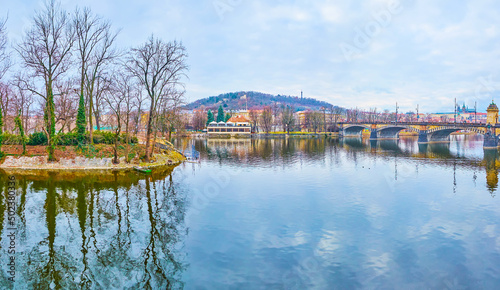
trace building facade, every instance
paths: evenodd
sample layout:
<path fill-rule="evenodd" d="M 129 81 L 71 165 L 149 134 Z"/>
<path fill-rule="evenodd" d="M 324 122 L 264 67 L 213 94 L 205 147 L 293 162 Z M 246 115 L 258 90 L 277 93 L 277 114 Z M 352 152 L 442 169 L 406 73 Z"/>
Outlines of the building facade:
<path fill-rule="evenodd" d="M 207 134 L 212 136 L 221 135 L 229 135 L 233 136 L 242 135 L 251 135 L 251 125 L 249 121 L 246 117 L 238 115 L 230 118 L 227 122 L 212 122 L 208 124 L 207 129 Z"/>

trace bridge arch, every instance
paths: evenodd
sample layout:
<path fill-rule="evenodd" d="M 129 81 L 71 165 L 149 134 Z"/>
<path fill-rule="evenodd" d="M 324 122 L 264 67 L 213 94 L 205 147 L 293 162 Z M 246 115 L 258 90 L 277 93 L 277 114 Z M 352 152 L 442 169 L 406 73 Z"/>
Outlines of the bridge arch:
<path fill-rule="evenodd" d="M 394 139 L 398 137 L 399 132 L 403 130 L 408 130 L 415 131 L 417 130 L 409 126 L 399 125 L 394 125 L 390 126 L 382 127 L 372 131 L 370 138 L 372 139 L 385 138 L 390 139 Z"/>
<path fill-rule="evenodd" d="M 363 130 L 366 129 L 370 130 L 371 129 L 367 126 L 359 124 L 354 124 L 352 125 L 344 126 L 343 131 L 343 135 L 346 136 L 357 136 L 361 135 Z"/>
<path fill-rule="evenodd" d="M 472 132 L 484 135 L 485 133 L 482 129 L 473 127 L 472 128 L 468 127 L 462 127 L 442 126 L 444 127 L 440 127 L 432 129 L 427 131 L 428 141 L 431 142 L 449 141 L 449 137 L 452 133 L 460 131 L 465 131 Z"/>

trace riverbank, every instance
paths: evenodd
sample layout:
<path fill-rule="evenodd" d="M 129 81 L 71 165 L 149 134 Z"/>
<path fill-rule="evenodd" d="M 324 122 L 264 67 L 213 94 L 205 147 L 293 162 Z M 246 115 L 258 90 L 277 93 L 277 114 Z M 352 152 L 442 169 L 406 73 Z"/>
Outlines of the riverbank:
<path fill-rule="evenodd" d="M 284 132 L 272 132 L 268 133 L 260 132 L 259 133 L 245 134 L 224 134 L 210 135 L 206 133 L 185 133 L 177 135 L 177 137 L 198 138 L 206 138 L 223 139 L 238 138 L 242 139 L 259 138 L 283 138 L 287 137 L 292 138 L 308 138 L 331 137 L 338 137 L 339 133 L 337 132 L 319 132 L 315 133 L 311 132 L 292 132 L 288 133 Z"/>
<path fill-rule="evenodd" d="M 144 145 L 131 145 L 128 154 L 130 162 L 127 164 L 125 155 L 127 151 L 124 146 L 119 146 L 118 154 L 120 163 L 113 165 L 113 149 L 112 145 L 105 145 L 85 146 L 81 148 L 74 146 L 57 146 L 55 153 L 58 160 L 54 162 L 48 162 L 48 158 L 45 150 L 46 146 L 27 146 L 27 154 L 23 156 L 19 154 L 22 150 L 22 146 L 13 145 L 1 146 L 6 155 L 0 163 L 0 168 L 6 171 L 21 170 L 82 170 L 86 171 L 91 170 L 131 170 L 136 166 L 147 166 L 151 168 L 161 166 L 178 164 L 186 160 L 184 155 L 174 150 L 162 150 L 162 153 L 154 153 L 149 164 L 144 162 L 138 157 L 144 155 Z"/>

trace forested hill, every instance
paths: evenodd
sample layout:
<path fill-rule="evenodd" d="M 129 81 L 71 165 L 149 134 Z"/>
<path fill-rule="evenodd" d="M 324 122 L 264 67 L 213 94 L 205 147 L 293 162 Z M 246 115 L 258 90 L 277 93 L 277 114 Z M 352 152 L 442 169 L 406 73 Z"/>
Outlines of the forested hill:
<path fill-rule="evenodd" d="M 311 98 L 303 98 L 294 96 L 274 95 L 250 91 L 248 92 L 239 92 L 227 93 L 198 100 L 187 105 L 186 109 L 197 109 L 203 106 L 208 109 L 215 109 L 222 105 L 225 110 L 235 110 L 257 108 L 261 108 L 268 105 L 272 105 L 275 103 L 279 105 L 288 105 L 292 106 L 297 110 L 305 110 L 307 109 L 318 110 L 322 107 L 329 108 L 331 104 Z"/>

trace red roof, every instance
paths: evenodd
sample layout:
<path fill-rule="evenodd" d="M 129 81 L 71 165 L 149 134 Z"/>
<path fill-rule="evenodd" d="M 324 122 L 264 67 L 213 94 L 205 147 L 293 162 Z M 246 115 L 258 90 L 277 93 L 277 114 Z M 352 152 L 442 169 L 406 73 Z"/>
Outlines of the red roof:
<path fill-rule="evenodd" d="M 236 123 L 245 122 L 249 122 L 249 121 L 246 117 L 242 116 L 233 116 L 235 117 L 231 117 L 228 121 L 229 122 Z"/>

